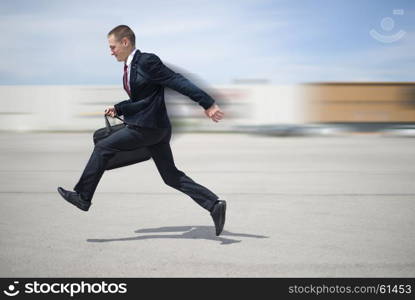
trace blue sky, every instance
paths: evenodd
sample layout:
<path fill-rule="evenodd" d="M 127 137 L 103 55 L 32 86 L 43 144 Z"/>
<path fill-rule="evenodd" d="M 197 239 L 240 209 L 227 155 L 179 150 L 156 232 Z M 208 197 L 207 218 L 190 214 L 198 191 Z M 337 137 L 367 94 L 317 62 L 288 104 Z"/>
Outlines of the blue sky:
<path fill-rule="evenodd" d="M 106 35 L 109 30 L 120 24 L 127 24 L 136 32 L 137 46 L 141 51 L 157 53 L 165 62 L 196 75 L 208 84 L 228 84 L 239 79 L 266 79 L 275 84 L 326 81 L 414 81 L 415 59 L 415 0 L 400 1 L 362 0 L 357 1 L 325 0 L 276 0 L 272 1 L 250 0 L 220 0 L 122 1 L 45 1 L 1 0 L 0 5 L 0 25 L 2 36 L 0 47 L 0 84 L 120 84 L 122 75 L 122 65 L 110 56 Z M 402 30 L 406 35 L 392 43 L 386 43 L 373 38 L 368 32 L 373 29 L 383 35 L 392 36 Z M 389 17 L 393 22 L 393 28 L 385 30 L 381 22 Z M 392 13 L 397 9 L 403 9 L 403 15 Z"/>

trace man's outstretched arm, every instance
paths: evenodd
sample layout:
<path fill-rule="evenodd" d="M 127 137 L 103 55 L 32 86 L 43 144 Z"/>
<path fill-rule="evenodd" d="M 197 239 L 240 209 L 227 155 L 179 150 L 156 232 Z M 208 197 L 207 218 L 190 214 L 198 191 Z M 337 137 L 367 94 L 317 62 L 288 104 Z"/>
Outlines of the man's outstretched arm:
<path fill-rule="evenodd" d="M 149 54 L 143 62 L 141 67 L 148 77 L 149 80 L 172 89 L 182 94 L 187 96 L 191 99 L 196 102 L 204 108 L 206 116 L 210 118 L 215 122 L 217 122 L 223 118 L 224 114 L 212 98 L 212 97 L 191 82 L 186 78 L 180 74 L 175 72 L 163 64 L 161 60 L 155 54 Z"/>

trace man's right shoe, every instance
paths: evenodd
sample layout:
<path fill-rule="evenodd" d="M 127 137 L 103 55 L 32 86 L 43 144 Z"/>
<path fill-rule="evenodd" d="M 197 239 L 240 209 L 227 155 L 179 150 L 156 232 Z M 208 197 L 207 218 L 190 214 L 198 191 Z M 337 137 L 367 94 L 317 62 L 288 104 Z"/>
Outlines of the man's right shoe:
<path fill-rule="evenodd" d="M 60 195 L 68 202 L 75 206 L 84 211 L 88 211 L 90 206 L 91 206 L 91 203 L 92 202 L 83 200 L 80 195 L 76 192 L 68 191 L 62 188 L 63 187 L 58 187 L 58 189 L 57 189 Z"/>
<path fill-rule="evenodd" d="M 222 200 L 219 200 L 215 205 L 212 210 L 211 213 L 212 218 L 214 222 L 216 232 L 216 236 L 220 235 L 224 227 L 225 222 L 226 210 L 226 201 Z"/>

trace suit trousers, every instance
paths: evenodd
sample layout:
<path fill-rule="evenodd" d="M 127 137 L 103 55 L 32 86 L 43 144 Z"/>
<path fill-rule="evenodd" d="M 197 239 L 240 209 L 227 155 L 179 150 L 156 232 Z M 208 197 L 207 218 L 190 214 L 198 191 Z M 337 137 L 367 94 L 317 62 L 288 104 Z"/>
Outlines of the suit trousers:
<path fill-rule="evenodd" d="M 195 182 L 183 172 L 177 169 L 175 165 L 170 145 L 171 132 L 171 128 L 146 128 L 127 125 L 126 127 L 114 133 L 96 144 L 91 156 L 77 184 L 75 185 L 74 190 L 79 193 L 84 200 L 91 201 L 97 186 L 103 174 L 106 169 L 106 165 L 109 160 L 116 152 L 121 151 L 133 150 L 142 147 L 147 147 L 150 151 L 151 155 L 164 182 L 168 185 L 190 196 L 197 204 L 210 211 L 218 199 L 218 196 L 205 187 Z"/>

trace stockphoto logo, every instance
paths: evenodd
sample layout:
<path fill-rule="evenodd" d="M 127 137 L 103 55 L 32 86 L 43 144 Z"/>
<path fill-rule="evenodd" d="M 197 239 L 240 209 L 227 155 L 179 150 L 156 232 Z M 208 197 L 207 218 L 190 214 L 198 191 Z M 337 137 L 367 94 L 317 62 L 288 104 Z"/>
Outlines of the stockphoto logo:
<path fill-rule="evenodd" d="M 20 291 L 16 289 L 16 285 L 17 286 L 19 282 L 18 281 L 14 281 L 12 285 L 11 283 L 8 287 L 8 289 L 3 291 L 7 296 L 14 296 L 18 295 Z"/>
<path fill-rule="evenodd" d="M 19 293 L 30 294 L 66 294 L 72 296 L 79 294 L 123 294 L 127 293 L 127 283 L 108 283 L 104 281 L 97 283 L 90 283 L 82 281 L 79 283 L 50 283 L 34 281 L 32 282 L 26 282 L 23 287 L 19 291 L 18 286 L 19 282 L 14 280 L 13 284 L 8 285 L 7 289 L 3 291 L 5 295 L 12 297 L 18 295 Z"/>

